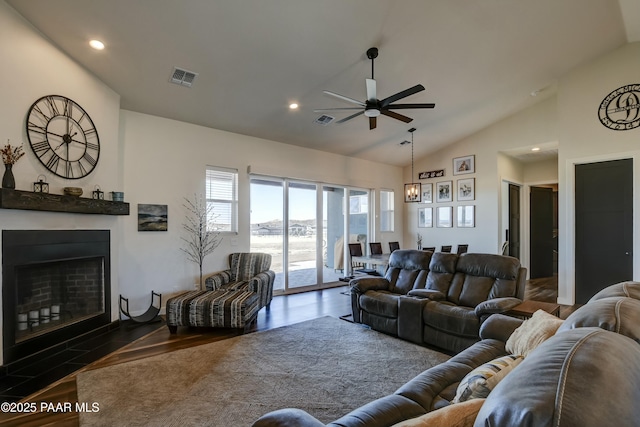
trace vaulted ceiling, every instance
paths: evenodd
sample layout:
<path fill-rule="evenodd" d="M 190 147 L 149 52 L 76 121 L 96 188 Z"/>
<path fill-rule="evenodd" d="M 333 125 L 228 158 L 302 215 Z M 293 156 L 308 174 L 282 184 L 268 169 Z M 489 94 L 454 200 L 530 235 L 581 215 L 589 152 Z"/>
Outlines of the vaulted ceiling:
<path fill-rule="evenodd" d="M 169 1 L 147 0 L 5 0 L 57 46 L 121 95 L 121 108 L 251 136 L 396 165 L 410 163 L 410 150 L 399 149 L 399 143 L 409 138 L 408 129 L 415 126 L 415 156 L 421 156 L 464 137 L 554 94 L 558 78 L 573 68 L 640 37 L 640 3 L 635 0 L 319 0 L 191 0 Z M 349 113 L 335 112 L 333 124 L 317 125 L 314 109 L 351 106 L 322 92 L 327 90 L 363 101 L 366 97 L 365 79 L 371 77 L 371 63 L 364 53 L 372 46 L 380 48 L 374 67 L 379 99 L 421 83 L 427 89 L 401 102 L 437 104 L 434 110 L 402 110 L 415 120 L 408 124 L 382 115 L 375 130 L 370 130 L 364 115 L 341 124 L 334 123 Z M 175 66 L 198 74 L 191 89 L 168 82 Z M 100 52 L 88 48 L 89 39 L 100 39 L 107 47 Z M 296 111 L 287 107 L 293 102 L 300 104 Z"/>

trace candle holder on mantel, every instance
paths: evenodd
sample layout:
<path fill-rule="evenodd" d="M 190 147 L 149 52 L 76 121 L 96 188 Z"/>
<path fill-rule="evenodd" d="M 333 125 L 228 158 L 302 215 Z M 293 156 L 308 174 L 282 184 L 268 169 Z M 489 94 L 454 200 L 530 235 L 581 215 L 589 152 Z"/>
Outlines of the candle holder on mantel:
<path fill-rule="evenodd" d="M 33 183 L 33 191 L 37 193 L 49 193 L 49 183 L 43 180 L 47 179 L 46 178 L 45 175 L 40 175 L 37 177 L 37 181 Z"/>
<path fill-rule="evenodd" d="M 92 193 L 92 197 L 93 199 L 102 200 L 104 199 L 104 192 L 102 191 L 101 190 L 99 185 L 95 185 Z"/>

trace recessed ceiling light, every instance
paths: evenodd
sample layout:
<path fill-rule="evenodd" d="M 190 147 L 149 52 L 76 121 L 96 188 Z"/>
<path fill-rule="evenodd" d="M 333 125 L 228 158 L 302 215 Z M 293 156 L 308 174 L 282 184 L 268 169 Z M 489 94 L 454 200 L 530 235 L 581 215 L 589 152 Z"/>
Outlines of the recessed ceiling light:
<path fill-rule="evenodd" d="M 534 147 L 530 150 L 534 152 L 540 151 L 540 147 Z"/>
<path fill-rule="evenodd" d="M 94 40 L 96 39 L 92 40 L 89 43 L 91 47 L 97 50 L 103 50 L 105 47 L 104 43 L 98 40 Z"/>
<path fill-rule="evenodd" d="M 296 103 L 291 103 L 289 106 L 290 109 L 296 109 L 300 106 Z"/>

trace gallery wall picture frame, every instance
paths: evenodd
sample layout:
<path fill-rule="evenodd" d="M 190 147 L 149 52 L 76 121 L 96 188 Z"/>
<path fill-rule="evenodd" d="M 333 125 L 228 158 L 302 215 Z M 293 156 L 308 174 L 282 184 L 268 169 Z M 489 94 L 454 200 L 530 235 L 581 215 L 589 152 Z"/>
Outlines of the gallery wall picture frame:
<path fill-rule="evenodd" d="M 148 204 L 138 204 L 138 231 L 168 231 L 168 205 Z"/>
<path fill-rule="evenodd" d="M 428 208 L 418 208 L 418 228 L 428 228 L 433 227 L 433 212 L 432 208 Z"/>
<path fill-rule="evenodd" d="M 437 202 L 449 202 L 453 201 L 453 182 L 451 181 L 436 182 L 436 198 Z"/>
<path fill-rule="evenodd" d="M 471 155 L 467 156 L 458 157 L 453 159 L 453 175 L 470 174 L 475 173 L 475 155 Z"/>
<path fill-rule="evenodd" d="M 432 203 L 433 201 L 433 184 L 431 183 L 425 183 L 427 184 L 422 184 L 422 203 Z"/>
<path fill-rule="evenodd" d="M 457 201 L 471 201 L 475 200 L 475 178 L 468 178 L 462 179 L 457 180 Z"/>
<path fill-rule="evenodd" d="M 442 206 L 437 208 L 437 217 L 436 221 L 437 227 L 442 228 L 449 228 L 453 227 L 453 206 Z"/>
<path fill-rule="evenodd" d="M 462 228 L 471 228 L 475 227 L 475 205 L 461 205 L 457 207 L 457 227 Z"/>

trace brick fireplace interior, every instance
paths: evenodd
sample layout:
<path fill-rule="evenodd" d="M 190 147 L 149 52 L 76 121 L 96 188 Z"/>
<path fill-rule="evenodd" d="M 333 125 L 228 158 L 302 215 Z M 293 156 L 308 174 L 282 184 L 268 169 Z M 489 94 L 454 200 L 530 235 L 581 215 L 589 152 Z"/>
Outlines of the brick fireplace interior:
<path fill-rule="evenodd" d="M 55 347 L 84 334 L 109 324 L 111 316 L 110 297 L 110 230 L 2 230 L 3 257 L 2 261 L 3 323 L 3 356 L 5 365 Z"/>

